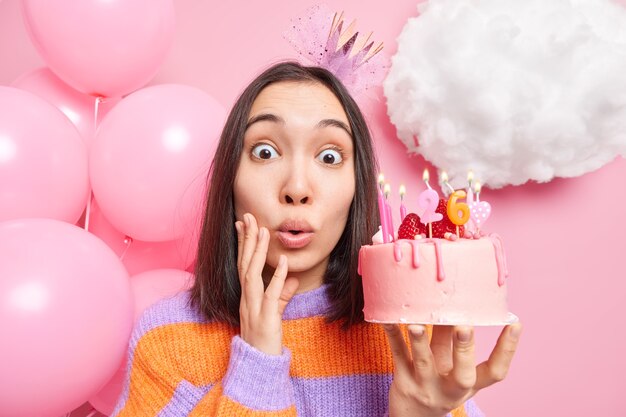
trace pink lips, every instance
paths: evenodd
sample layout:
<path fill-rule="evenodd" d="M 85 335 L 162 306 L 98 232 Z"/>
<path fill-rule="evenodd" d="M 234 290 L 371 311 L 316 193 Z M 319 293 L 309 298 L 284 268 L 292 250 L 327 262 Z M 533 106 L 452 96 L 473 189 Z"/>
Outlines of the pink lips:
<path fill-rule="evenodd" d="M 310 243 L 314 235 L 313 230 L 309 224 L 305 221 L 297 220 L 287 220 L 281 224 L 277 233 L 278 238 L 284 247 L 291 249 L 298 249 L 304 247 Z"/>
<path fill-rule="evenodd" d="M 277 232 L 278 238 L 285 247 L 292 249 L 296 249 L 301 248 L 309 244 L 313 237 L 313 233 L 306 233 L 302 232 L 296 235 L 289 232 Z"/>

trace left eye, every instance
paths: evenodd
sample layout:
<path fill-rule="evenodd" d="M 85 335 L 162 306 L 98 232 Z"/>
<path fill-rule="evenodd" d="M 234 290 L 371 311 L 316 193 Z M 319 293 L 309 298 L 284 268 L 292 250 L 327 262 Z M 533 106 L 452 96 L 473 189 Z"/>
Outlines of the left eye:
<path fill-rule="evenodd" d="M 319 154 L 317 158 L 322 162 L 326 164 L 333 165 L 334 165 L 338 164 L 342 162 L 342 158 L 341 153 L 336 150 L 332 149 L 326 149 Z"/>

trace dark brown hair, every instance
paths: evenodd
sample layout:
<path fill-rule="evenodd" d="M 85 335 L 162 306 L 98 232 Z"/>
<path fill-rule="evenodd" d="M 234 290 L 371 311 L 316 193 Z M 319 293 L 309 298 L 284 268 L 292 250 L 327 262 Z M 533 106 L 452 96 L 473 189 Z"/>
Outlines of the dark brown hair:
<path fill-rule="evenodd" d="M 361 278 L 357 274 L 358 253 L 361 246 L 369 243 L 379 221 L 376 206 L 376 165 L 370 133 L 360 109 L 341 82 L 331 73 L 323 68 L 303 66 L 294 62 L 277 63 L 266 70 L 248 85 L 234 105 L 224 126 L 209 174 L 209 186 L 199 242 L 195 271 L 196 280 L 191 290 L 190 304 L 208 319 L 224 322 L 239 327 L 239 309 L 241 290 L 237 267 L 237 242 L 233 193 L 233 186 L 243 147 L 243 138 L 252 104 L 261 91 L 270 84 L 283 81 L 320 83 L 333 92 L 340 102 L 347 116 L 353 137 L 355 169 L 355 195 L 351 204 L 346 226 L 337 244 L 331 253 L 324 280 L 329 286 L 331 305 L 327 315 L 329 321 L 343 320 L 344 328 L 363 321 L 363 299 Z"/>

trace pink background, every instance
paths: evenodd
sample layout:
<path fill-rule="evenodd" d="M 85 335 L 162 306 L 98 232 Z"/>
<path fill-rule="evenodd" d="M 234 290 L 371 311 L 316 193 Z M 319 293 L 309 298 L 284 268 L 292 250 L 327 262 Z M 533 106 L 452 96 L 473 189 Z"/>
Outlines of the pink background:
<path fill-rule="evenodd" d="M 480 197 L 491 202 L 494 210 L 486 228 L 504 237 L 511 275 L 509 286 L 510 307 L 523 321 L 525 328 L 519 350 L 506 381 L 478 393 L 477 402 L 491 416 L 525 417 L 530 415 L 613 416 L 620 415 L 626 368 L 626 333 L 623 329 L 626 314 L 624 269 L 618 259 L 625 257 L 626 162 L 620 158 L 595 172 L 573 179 L 558 179 L 546 184 L 530 184 L 498 190 L 485 189 Z M 200 87 L 229 108 L 245 84 L 264 67 L 278 60 L 295 57 L 295 53 L 281 35 L 291 18 L 302 13 L 313 1 L 270 0 L 259 2 L 236 0 L 221 2 L 194 0 L 176 0 L 177 26 L 175 43 L 160 71 L 151 84 L 178 83 Z M 382 169 L 395 191 L 402 181 L 408 186 L 408 211 L 415 209 L 415 196 L 423 188 L 420 180 L 424 162 L 420 157 L 408 156 L 387 117 L 382 92 L 377 90 L 378 100 L 361 101 L 375 139 Z M 374 39 L 385 42 L 384 53 L 390 56 L 396 51 L 396 39 L 407 19 L 417 15 L 416 0 L 397 0 L 390 2 L 346 0 L 333 2 L 334 9 L 344 10 L 348 19 L 357 19 L 359 29 L 374 31 Z M 17 0 L 0 1 L 0 85 L 8 85 L 21 74 L 44 65 L 28 39 L 22 22 Z M 478 329 L 479 358 L 486 359 L 499 329 Z M 84 406 L 72 416 L 86 415 Z"/>

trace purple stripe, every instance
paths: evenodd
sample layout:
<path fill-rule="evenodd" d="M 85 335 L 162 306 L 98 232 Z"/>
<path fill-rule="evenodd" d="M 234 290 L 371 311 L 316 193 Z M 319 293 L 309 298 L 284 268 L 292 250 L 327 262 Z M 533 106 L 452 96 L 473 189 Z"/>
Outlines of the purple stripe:
<path fill-rule="evenodd" d="M 388 397 L 389 389 L 393 376 L 389 374 L 364 374 L 337 377 L 315 378 L 291 378 L 296 396 L 297 417 L 331 416 L 336 417 L 359 417 L 382 416 L 388 411 Z"/>
<path fill-rule="evenodd" d="M 198 387 L 183 379 L 176 388 L 171 401 L 164 407 L 158 415 L 158 417 L 178 417 L 188 415 L 208 392 L 212 388 L 213 384 L 210 384 L 202 387 Z"/>
<path fill-rule="evenodd" d="M 328 293 L 329 286 L 326 283 L 317 289 L 294 295 L 286 307 L 283 316 L 283 320 L 291 320 L 316 316 L 325 315 L 330 305 Z"/>
<path fill-rule="evenodd" d="M 388 416 L 388 396 L 390 385 L 392 381 L 392 374 L 371 374 L 321 378 L 292 378 L 296 399 L 297 417 L 315 417 L 319 416 L 350 417 Z M 468 417 L 485 417 L 476 405 L 471 398 L 464 404 Z M 448 413 L 445 417 L 451 417 L 452 413 Z"/>
<path fill-rule="evenodd" d="M 224 395 L 250 409 L 266 411 L 279 411 L 290 407 L 294 401 L 293 388 L 289 376 L 289 369 L 291 358 L 291 352 L 284 347 L 282 355 L 269 355 L 251 346 L 237 335 L 232 339 L 229 363 L 226 374 L 223 379 Z"/>
<path fill-rule="evenodd" d="M 473 399 L 474 398 L 470 398 L 465 404 L 465 406 L 466 414 L 470 417 L 485 417 L 484 413 L 478 407 Z"/>

